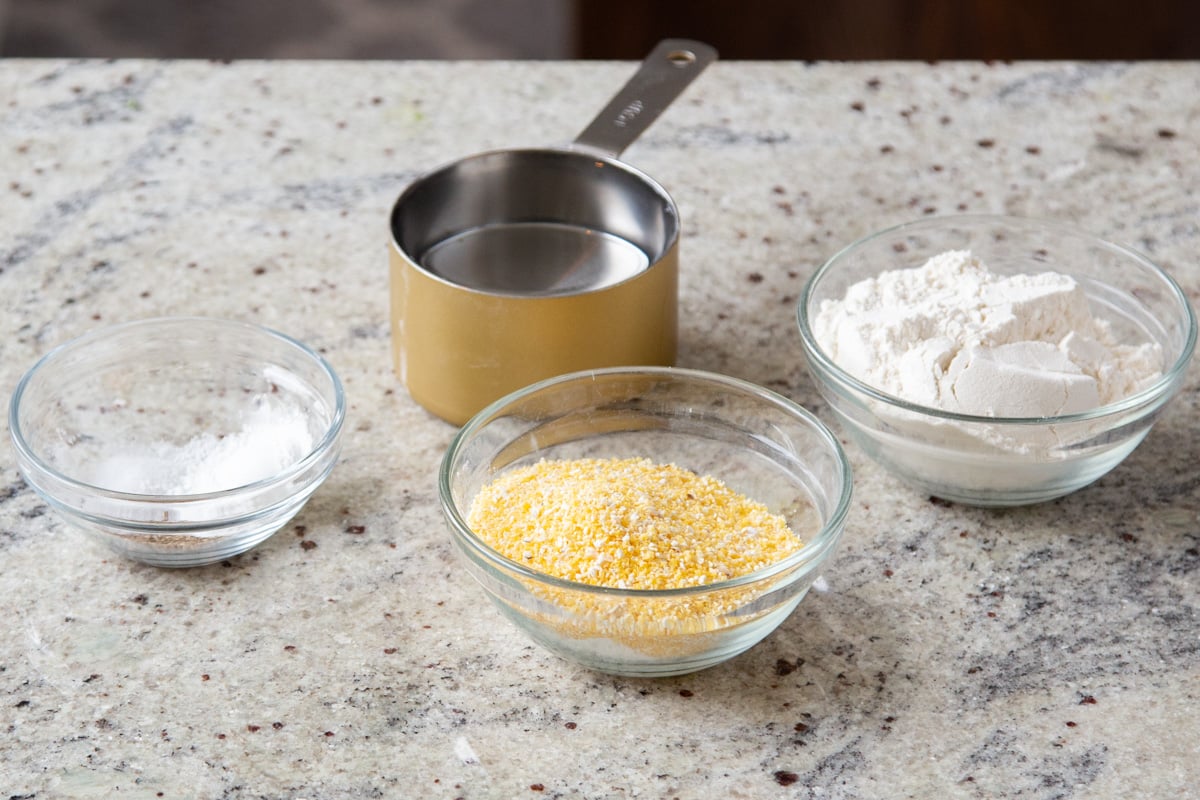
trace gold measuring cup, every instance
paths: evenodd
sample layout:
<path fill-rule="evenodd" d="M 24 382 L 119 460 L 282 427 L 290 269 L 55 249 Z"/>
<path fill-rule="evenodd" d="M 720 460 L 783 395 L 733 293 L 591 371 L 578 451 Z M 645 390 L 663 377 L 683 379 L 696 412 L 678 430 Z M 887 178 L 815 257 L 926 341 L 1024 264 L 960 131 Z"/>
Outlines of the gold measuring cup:
<path fill-rule="evenodd" d="M 397 199 L 391 214 L 390 278 L 393 353 L 397 372 L 413 399 L 445 420 L 460 425 L 493 400 L 535 381 L 576 370 L 627 365 L 672 365 L 676 357 L 679 216 L 672 197 L 649 176 L 616 159 L 717 56 L 713 47 L 688 40 L 664 40 L 649 55 L 631 79 L 569 147 L 501 150 L 472 155 L 437 169 L 410 184 Z"/>

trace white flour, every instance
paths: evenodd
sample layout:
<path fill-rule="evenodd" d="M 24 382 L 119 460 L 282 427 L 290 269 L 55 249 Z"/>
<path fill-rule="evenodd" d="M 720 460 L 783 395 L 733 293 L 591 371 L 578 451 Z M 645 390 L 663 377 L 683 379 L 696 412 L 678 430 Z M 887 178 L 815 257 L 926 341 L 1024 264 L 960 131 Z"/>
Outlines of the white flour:
<path fill-rule="evenodd" d="M 273 476 L 308 455 L 316 444 L 303 412 L 297 407 L 268 403 L 264 396 L 242 420 L 240 429 L 217 436 L 207 432 L 198 434 L 181 444 L 156 442 L 147 447 L 138 447 L 108 455 L 93 465 L 90 482 L 113 490 L 139 494 L 188 495 L 228 490 Z"/>
<path fill-rule="evenodd" d="M 851 286 L 842 301 L 824 300 L 813 322 L 814 337 L 835 363 L 860 380 L 884 392 L 913 403 L 963 414 L 994 417 L 1046 417 L 1082 411 L 1117 401 L 1149 385 L 1161 375 L 1163 358 L 1157 343 L 1117 344 L 1108 323 L 1092 316 L 1084 290 L 1071 277 L 1056 273 L 1004 276 L 993 273 L 968 251 L 951 251 L 935 256 L 919 268 L 889 271 Z"/>

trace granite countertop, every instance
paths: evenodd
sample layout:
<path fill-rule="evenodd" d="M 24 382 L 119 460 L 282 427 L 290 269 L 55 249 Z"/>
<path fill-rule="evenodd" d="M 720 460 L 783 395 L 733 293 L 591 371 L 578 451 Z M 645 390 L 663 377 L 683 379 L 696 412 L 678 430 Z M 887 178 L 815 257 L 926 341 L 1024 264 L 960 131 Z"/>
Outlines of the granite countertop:
<path fill-rule="evenodd" d="M 177 571 L 146 567 L 106 552 L 67 527 L 22 481 L 6 442 L 0 456 L 0 796 L 189 798 L 532 797 L 1059 798 L 1200 797 L 1200 406 L 1194 377 L 1129 460 L 1088 489 L 1043 506 L 996 512 L 933 502 L 881 471 L 851 446 L 857 492 L 843 543 L 815 590 L 773 636 L 729 663 L 685 677 L 638 681 L 593 673 L 544 653 L 504 621 L 460 568 L 439 515 L 434 472 L 455 430 L 410 401 L 391 369 L 387 296 L 387 210 L 407 181 L 438 164 L 491 147 L 568 143 L 632 71 L 632 63 L 64 62 L 0 61 L 0 390 L 6 399 L 22 372 L 53 345 L 101 325 L 156 315 L 203 314 L 264 323 L 319 348 L 343 377 L 350 405 L 342 462 L 291 525 L 250 553 L 211 567 Z M 1200 298 L 1200 65 L 1187 63 L 835 64 L 718 62 L 624 156 L 672 192 L 683 215 L 680 365 L 732 374 L 783 392 L 830 421 L 805 369 L 792 313 L 802 283 L 824 257 L 866 232 L 933 213 L 1004 212 L 1060 219 L 1142 249 Z"/>

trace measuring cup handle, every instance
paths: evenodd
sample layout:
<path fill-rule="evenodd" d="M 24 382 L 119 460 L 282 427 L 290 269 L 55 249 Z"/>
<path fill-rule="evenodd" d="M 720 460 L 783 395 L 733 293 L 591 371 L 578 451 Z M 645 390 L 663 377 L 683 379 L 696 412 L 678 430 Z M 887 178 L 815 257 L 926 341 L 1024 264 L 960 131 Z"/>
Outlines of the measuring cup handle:
<path fill-rule="evenodd" d="M 637 71 L 588 126 L 574 140 L 575 145 L 599 151 L 615 158 L 637 139 L 706 67 L 718 58 L 716 49 L 704 43 L 683 39 L 667 39 L 660 42 L 645 59 Z"/>

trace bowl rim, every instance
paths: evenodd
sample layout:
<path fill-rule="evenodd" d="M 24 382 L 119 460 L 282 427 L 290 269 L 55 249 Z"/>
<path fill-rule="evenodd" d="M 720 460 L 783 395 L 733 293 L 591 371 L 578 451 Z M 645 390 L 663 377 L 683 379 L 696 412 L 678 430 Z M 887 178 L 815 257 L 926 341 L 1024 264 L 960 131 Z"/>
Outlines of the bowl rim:
<path fill-rule="evenodd" d="M 745 380 L 717 373 L 685 368 L 648 366 L 644 367 L 612 367 L 572 372 L 533 383 L 495 401 L 480 411 L 457 432 L 444 454 L 438 473 L 438 493 L 443 512 L 456 538 L 493 568 L 499 568 L 546 585 L 581 593 L 636 598 L 677 598 L 722 591 L 756 583 L 803 566 L 806 562 L 821 563 L 836 545 L 843 532 L 853 492 L 851 466 L 843 447 L 832 431 L 811 412 L 781 394 Z M 753 396 L 801 419 L 813 429 L 828 446 L 839 468 L 841 491 L 817 533 L 804 540 L 801 548 L 787 557 L 753 572 L 730 579 L 701 585 L 663 589 L 634 589 L 594 585 L 557 577 L 528 567 L 500 553 L 474 533 L 453 500 L 450 477 L 457 455 L 477 431 L 511 404 L 544 390 L 567 383 L 593 380 L 599 377 L 623 374 L 678 379 L 714 384 Z"/>
<path fill-rule="evenodd" d="M 804 351 L 812 364 L 836 381 L 869 398 L 912 413 L 961 423 L 997 426 L 1029 426 L 1058 425 L 1090 421 L 1142 407 L 1166 396 L 1183 376 L 1193 355 L 1197 341 L 1197 319 L 1185 292 L 1173 277 L 1146 256 L 1124 245 L 1097 236 L 1077 227 L 1060 222 L 1016 215 L 992 214 L 959 214 L 927 217 L 890 226 L 861 237 L 842 247 L 824 261 L 805 283 L 796 305 L 796 318 Z M 868 384 L 841 368 L 818 343 L 809 323 L 808 308 L 816 285 L 836 267 L 843 257 L 877 239 L 910 230 L 936 227 L 946 224 L 975 224 L 980 223 L 1005 223 L 1083 238 L 1134 261 L 1161 281 L 1184 313 L 1185 338 L 1179 355 L 1154 383 L 1115 402 L 1082 411 L 1052 416 L 1010 417 L 968 414 L 922 405 L 888 393 Z"/>
<path fill-rule="evenodd" d="M 21 464 L 27 464 L 58 484 L 94 497 L 100 497 L 120 503 L 129 503 L 178 506 L 249 494 L 289 481 L 322 459 L 337 442 L 345 420 L 347 406 L 344 387 L 338 375 L 326 359 L 302 341 L 261 324 L 231 319 L 202 316 L 157 316 L 118 323 L 93 329 L 56 345 L 35 361 L 20 378 L 10 398 L 8 418 L 11 441 Z M 67 354 L 84 349 L 111 337 L 140 329 L 152 330 L 196 325 L 232 330 L 241 330 L 246 334 L 274 339 L 295 350 L 313 362 L 330 382 L 334 398 L 331 418 L 325 433 L 306 455 L 279 473 L 231 488 L 201 493 L 170 495 L 122 491 L 98 486 L 63 473 L 43 460 L 26 440 L 20 425 L 20 404 L 28 387 L 46 365 Z M 196 526 L 187 525 L 189 531 Z"/>

